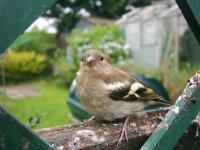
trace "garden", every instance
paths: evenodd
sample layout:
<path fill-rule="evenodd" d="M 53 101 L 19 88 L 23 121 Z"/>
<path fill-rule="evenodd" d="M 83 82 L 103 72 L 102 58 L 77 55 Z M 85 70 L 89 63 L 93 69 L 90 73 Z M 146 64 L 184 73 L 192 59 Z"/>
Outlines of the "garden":
<path fill-rule="evenodd" d="M 186 62 L 181 62 L 181 68 L 178 74 L 173 71 L 173 64 L 169 64 L 168 74 L 168 78 L 166 79 L 162 69 L 152 70 L 138 67 L 131 62 L 130 46 L 123 40 L 123 35 L 120 29 L 117 26 L 111 25 L 109 26 L 97 26 L 89 28 L 83 32 L 81 30 L 77 29 L 72 30 L 71 35 L 66 38 L 68 45 L 66 49 L 59 48 L 55 41 L 54 35 L 39 31 L 35 29 L 20 36 L 11 46 L 7 52 L 3 55 L 0 63 L 3 70 L 1 70 L 1 77 L 2 81 L 0 97 L 0 101 L 2 105 L 16 116 L 20 120 L 25 124 L 33 128 L 40 128 L 73 123 L 75 120 L 71 114 L 67 102 L 67 98 L 69 94 L 69 89 L 72 82 L 76 75 L 81 57 L 82 52 L 88 49 L 98 49 L 109 55 L 110 59 L 109 60 L 113 65 L 122 69 L 132 74 L 137 73 L 142 73 L 147 76 L 151 76 L 162 82 L 168 91 L 171 102 L 174 102 L 181 93 L 185 86 L 185 80 L 195 73 L 198 67 L 197 65 L 192 67 Z M 11 91 L 11 97 L 9 97 L 9 91 L 7 96 L 5 91 L 9 89 L 10 85 L 16 87 L 23 86 L 26 90 L 29 85 L 33 87 L 29 90 L 37 93 L 34 95 L 26 95 L 19 97 L 13 96 Z M 23 93 L 23 89 L 15 92 Z"/>
<path fill-rule="evenodd" d="M 0 18 L 5 21 L 0 23 L 0 48 L 1 52 L 0 59 L 0 149 L 89 149 L 184 149 L 199 149 L 199 129 L 200 121 L 199 110 L 200 106 L 199 97 L 200 81 L 199 42 L 199 21 L 196 1 L 161 1 L 147 0 L 131 1 L 121 0 L 117 3 L 113 0 L 82 1 L 74 0 L 59 1 L 47 0 L 36 3 L 32 0 L 28 1 L 22 0 L 18 1 L 14 0 L 11 6 L 7 1 L 1 1 Z M 81 70 L 77 73 L 80 62 L 89 68 L 95 64 L 106 64 L 105 56 L 111 65 L 123 70 L 138 80 L 129 78 L 126 74 L 111 70 L 117 74 L 115 79 L 113 74 L 104 74 L 98 70 L 96 76 L 91 75 L 91 80 L 85 79 L 81 80 L 79 76 L 89 72 Z M 94 51 L 82 58 L 83 53 L 91 49 L 102 51 L 105 55 L 97 55 Z M 102 88 L 107 89 L 101 91 L 97 86 L 102 82 L 102 73 L 106 84 Z M 121 76 L 128 79 L 128 84 L 123 83 Z M 99 59 L 92 62 L 92 56 Z M 76 85 L 78 87 L 79 97 L 76 89 Z M 78 75 L 77 84 L 75 79 Z M 81 104 L 81 99 L 85 105 Z M 157 103 L 152 105 L 152 101 Z"/>

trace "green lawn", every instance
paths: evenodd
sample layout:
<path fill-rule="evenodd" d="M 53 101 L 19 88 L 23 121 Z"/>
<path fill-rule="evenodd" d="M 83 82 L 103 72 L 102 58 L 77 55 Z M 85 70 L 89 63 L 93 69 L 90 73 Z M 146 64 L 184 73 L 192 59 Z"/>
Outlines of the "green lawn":
<path fill-rule="evenodd" d="M 28 120 L 31 116 L 35 116 L 37 113 L 44 114 L 40 120 L 40 124 L 35 128 L 41 128 L 45 127 L 56 126 L 66 124 L 70 124 L 73 122 L 69 119 L 68 115 L 70 112 L 68 107 L 66 103 L 66 99 L 68 95 L 68 89 L 60 85 L 53 83 L 45 83 L 43 84 L 45 85 L 38 89 L 38 91 L 41 95 L 42 96 L 28 97 L 15 100 L 12 100 L 8 98 L 3 94 L 1 92 L 0 97 L 0 103 L 15 116 L 21 121 L 25 124 L 28 124 Z"/>

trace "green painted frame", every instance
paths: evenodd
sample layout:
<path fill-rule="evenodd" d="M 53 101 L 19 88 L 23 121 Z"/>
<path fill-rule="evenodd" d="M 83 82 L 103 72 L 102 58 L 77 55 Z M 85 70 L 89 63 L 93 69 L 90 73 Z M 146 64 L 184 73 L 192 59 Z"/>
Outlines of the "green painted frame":
<path fill-rule="evenodd" d="M 200 45 L 200 0 L 176 0 L 177 3 L 179 7 L 187 22 L 196 38 Z"/>
<path fill-rule="evenodd" d="M 47 10 L 55 1 L 56 0 L 43 0 L 39 1 L 31 0 L 0 0 L 0 49 L 0 53 L 3 53 L 8 46 L 21 34 L 28 28 L 31 24 L 35 20 Z"/>
<path fill-rule="evenodd" d="M 36 150 L 40 149 L 45 150 L 54 150 L 54 148 L 50 146 L 47 142 L 40 138 L 39 136 L 24 125 L 22 124 L 13 116 L 6 110 L 2 107 L 0 105 L 0 149 L 2 150 L 17 149 L 15 150 L 25 149 Z"/>
<path fill-rule="evenodd" d="M 47 10 L 55 1 L 53 0 L 44 0 L 40 1 L 30 0 L 0 0 L 0 53 L 3 53 L 13 41 L 29 27 L 31 23 L 35 20 Z M 0 149 L 4 150 L 9 149 L 14 149 L 18 150 L 22 149 L 39 150 L 37 149 L 49 150 L 53 150 L 54 148 L 50 146 L 47 142 L 42 139 L 36 134 L 24 125 L 22 124 L 13 116 L 7 111 L 0 106 Z"/>

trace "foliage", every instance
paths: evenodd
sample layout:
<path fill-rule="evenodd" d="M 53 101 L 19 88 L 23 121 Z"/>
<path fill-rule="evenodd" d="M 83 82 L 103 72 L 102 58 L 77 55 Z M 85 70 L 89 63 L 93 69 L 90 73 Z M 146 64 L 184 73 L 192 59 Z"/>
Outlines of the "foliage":
<path fill-rule="evenodd" d="M 79 30 L 73 30 L 71 35 L 67 38 L 68 44 L 67 55 L 67 59 L 64 54 L 57 59 L 53 61 L 54 66 L 55 66 L 53 79 L 60 83 L 63 83 L 69 87 L 72 81 L 75 77 L 75 73 L 77 72 L 79 64 L 82 54 L 82 52 L 91 48 L 95 48 L 96 49 L 101 50 L 105 53 L 110 56 L 109 60 L 113 63 L 122 62 L 130 57 L 130 51 L 129 46 L 125 43 L 124 43 L 120 30 L 115 26 L 97 26 L 89 28 L 83 32 Z"/>
<path fill-rule="evenodd" d="M 81 31 L 77 29 L 73 30 L 71 34 L 67 39 L 68 43 L 68 57 L 69 55 L 68 61 L 77 66 L 79 64 L 80 58 L 82 54 L 85 50 L 91 49 L 95 49 L 103 51 L 103 52 L 109 56 L 110 56 L 110 59 L 109 59 L 111 63 L 115 63 L 120 62 L 126 60 L 130 57 L 130 50 L 129 45 L 124 42 L 123 39 L 122 35 L 118 27 L 111 25 L 113 26 L 95 26 L 87 29 L 83 31 Z"/>
<path fill-rule="evenodd" d="M 115 26 L 97 26 L 89 28 L 88 29 L 84 31 L 77 30 L 77 29 L 73 30 L 71 35 L 67 38 L 68 44 L 67 52 L 67 56 L 66 58 L 64 54 L 57 59 L 53 61 L 54 66 L 55 66 L 53 79 L 60 83 L 63 83 L 69 87 L 72 81 L 75 77 L 75 73 L 77 72 L 80 60 L 81 60 L 82 52 L 89 49 L 94 48 L 100 50 L 101 50 L 105 53 L 110 56 L 109 61 L 113 63 L 120 63 L 125 61 L 123 60 L 127 60 L 130 56 L 130 50 L 128 44 L 126 44 L 123 40 L 122 34 L 121 33 L 119 29 Z"/>
<path fill-rule="evenodd" d="M 28 120 L 28 127 L 32 129 L 36 127 L 40 124 L 41 117 L 45 115 L 43 114 L 37 113 L 33 116 L 31 116 Z"/>
<path fill-rule="evenodd" d="M 58 0 L 46 14 L 46 16 L 50 17 L 57 18 L 57 28 L 59 33 L 65 31 L 70 31 L 74 26 L 80 15 L 79 16 L 80 11 L 84 9 L 93 15 L 95 15 L 113 18 L 114 17 L 122 13 L 124 9 L 124 5 L 126 1 L 124 0 L 119 0 L 116 4 L 116 1 L 112 0 L 106 1 L 108 0 L 96 1 L 92 1 L 72 0 L 68 0 L 62 1 L 64 0 Z M 67 19 L 67 22 L 68 26 L 65 26 L 66 22 Z M 68 9 L 70 11 L 65 11 Z"/>
<path fill-rule="evenodd" d="M 114 0 L 91 0 L 87 1 L 79 0 L 58 0 L 52 7 L 45 15 L 45 16 L 52 17 L 57 19 L 57 24 L 58 33 L 60 33 L 64 31 L 70 31 L 74 26 L 80 15 L 81 10 L 85 10 L 86 11 L 92 16 L 98 16 L 108 18 L 118 18 L 127 11 L 127 9 L 126 11 L 127 6 L 134 6 L 138 7 L 140 6 L 149 5 L 151 2 L 151 0 L 128 0 L 130 1 L 124 0 L 118 0 L 117 2 Z"/>
<path fill-rule="evenodd" d="M 151 4 L 151 0 L 131 0 L 129 1 L 130 5 L 132 5 L 136 7 L 139 7 L 149 5 Z"/>
<path fill-rule="evenodd" d="M 20 52 L 18 53 L 10 51 L 11 52 L 6 53 L 4 57 L 0 61 L 0 65 L 4 67 L 5 68 L 5 72 L 6 78 L 13 79 L 18 79 L 22 80 L 27 78 L 31 78 L 38 77 L 38 75 L 44 75 L 50 73 L 51 73 L 52 67 L 45 56 L 43 55 L 37 54 L 34 52 Z M 1 74 L 2 76 L 2 71 Z"/>
<path fill-rule="evenodd" d="M 53 57 L 55 52 L 58 48 L 54 39 L 54 35 L 46 33 L 42 31 L 37 31 L 36 29 L 29 32 L 25 33 L 16 39 L 16 40 L 11 46 L 11 47 L 15 52 L 19 52 L 28 51 L 33 52 L 44 55 L 48 56 Z"/>
<path fill-rule="evenodd" d="M 1 97 L 2 93 L 0 93 L 0 104 L 4 106 L 6 108 L 13 114 L 21 121 L 25 124 L 30 125 L 30 121 L 29 118 L 37 114 L 41 114 L 43 116 L 40 118 L 40 122 L 41 123 L 37 124 L 36 128 L 41 128 L 61 125 L 68 124 L 72 123 L 72 122 L 69 117 L 70 112 L 68 107 L 66 104 L 66 99 L 68 95 L 68 90 L 64 87 L 54 83 L 55 82 L 46 82 L 41 81 L 43 82 L 38 82 L 35 84 L 41 84 L 40 88 L 37 90 L 40 94 L 40 96 L 29 97 L 21 98 L 16 100 L 8 99 L 4 99 L 7 97 L 3 96 L 2 95 Z M 37 118 L 36 121 L 37 123 Z"/>
<path fill-rule="evenodd" d="M 67 64 L 66 59 L 65 57 L 61 57 L 55 61 L 54 62 L 55 67 L 54 71 L 53 80 L 55 80 L 57 83 L 62 84 L 63 84 L 68 87 L 70 86 L 72 81 L 75 77 L 75 73 L 77 72 L 77 66 L 76 66 L 73 64 Z"/>

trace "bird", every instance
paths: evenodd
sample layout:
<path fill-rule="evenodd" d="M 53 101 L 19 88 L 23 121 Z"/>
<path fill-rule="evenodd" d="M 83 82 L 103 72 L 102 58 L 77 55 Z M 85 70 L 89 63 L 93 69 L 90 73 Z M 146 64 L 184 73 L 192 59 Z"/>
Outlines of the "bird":
<path fill-rule="evenodd" d="M 164 100 L 161 96 L 157 95 L 153 90 L 127 73 L 109 64 L 108 60 L 108 56 L 101 52 L 97 50 L 92 49 L 84 52 L 82 58 L 80 62 L 79 69 L 76 74 L 76 86 L 77 92 L 81 102 L 96 119 L 104 121 L 113 121 L 127 117 L 122 128 L 122 132 L 117 145 L 120 144 L 124 137 L 128 142 L 127 133 L 127 127 L 130 115 L 142 110 L 146 107 L 158 103 L 169 104 L 169 102 Z"/>

